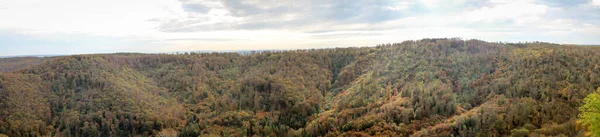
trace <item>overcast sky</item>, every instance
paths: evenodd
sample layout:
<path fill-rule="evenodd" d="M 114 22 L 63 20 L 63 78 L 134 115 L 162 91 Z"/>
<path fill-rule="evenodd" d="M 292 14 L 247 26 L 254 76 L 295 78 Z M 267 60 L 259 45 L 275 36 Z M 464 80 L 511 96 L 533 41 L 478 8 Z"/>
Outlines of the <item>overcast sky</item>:
<path fill-rule="evenodd" d="M 43 54 L 69 54 L 131 52 L 160 52 L 206 50 L 298 49 L 359 46 L 373 46 L 377 44 L 398 42 L 426 38 L 455 37 L 493 41 L 517 42 L 522 41 L 542 41 L 565 44 L 600 44 L 600 0 L 405 0 L 266 0 L 31 0 L 0 0 L 0 56 Z"/>

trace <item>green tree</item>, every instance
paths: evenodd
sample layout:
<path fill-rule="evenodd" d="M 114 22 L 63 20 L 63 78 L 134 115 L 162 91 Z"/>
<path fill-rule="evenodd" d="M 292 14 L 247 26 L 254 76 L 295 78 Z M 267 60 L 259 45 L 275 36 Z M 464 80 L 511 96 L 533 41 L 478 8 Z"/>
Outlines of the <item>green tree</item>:
<path fill-rule="evenodd" d="M 600 94 L 597 93 L 600 92 L 600 87 L 596 92 L 589 95 L 584 99 L 585 104 L 579 108 L 582 113 L 580 114 L 580 118 L 581 118 L 579 122 L 586 127 L 589 132 L 589 133 L 586 134 L 591 134 L 591 136 L 600 136 Z"/>

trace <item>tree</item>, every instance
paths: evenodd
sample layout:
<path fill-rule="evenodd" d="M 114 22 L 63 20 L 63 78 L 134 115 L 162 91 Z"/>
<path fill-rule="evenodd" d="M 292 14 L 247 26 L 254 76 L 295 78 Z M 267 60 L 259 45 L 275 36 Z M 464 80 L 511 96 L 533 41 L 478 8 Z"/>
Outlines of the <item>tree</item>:
<path fill-rule="evenodd" d="M 578 109 L 583 113 L 580 114 L 580 118 L 579 122 L 586 127 L 589 132 L 588 135 L 595 136 L 600 136 L 600 94 L 597 92 L 600 92 L 600 87 L 596 92 L 589 95 L 584 99 L 585 104 Z"/>

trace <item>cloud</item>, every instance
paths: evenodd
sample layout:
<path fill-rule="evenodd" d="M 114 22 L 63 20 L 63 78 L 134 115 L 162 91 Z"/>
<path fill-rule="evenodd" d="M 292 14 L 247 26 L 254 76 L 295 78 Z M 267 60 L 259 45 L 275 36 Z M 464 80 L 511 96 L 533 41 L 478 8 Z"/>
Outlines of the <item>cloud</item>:
<path fill-rule="evenodd" d="M 552 14 L 547 14 L 547 18 L 563 18 L 576 20 L 587 21 L 596 21 L 600 20 L 600 10 L 600 6 L 596 6 L 591 4 L 585 4 L 581 5 L 568 7 L 557 7 L 552 9 Z"/>
<path fill-rule="evenodd" d="M 592 5 L 599 6 L 600 6 L 600 0 L 592 0 L 592 3 L 591 1 Z"/>
<path fill-rule="evenodd" d="M 591 1 L 595 1 L 593 0 L 538 0 L 537 3 L 543 4 L 555 7 L 565 7 L 576 6 L 584 4 L 588 4 Z"/>
<path fill-rule="evenodd" d="M 310 26 L 316 23 L 342 23 L 346 24 L 359 23 L 373 23 L 397 19 L 408 15 L 411 11 L 402 9 L 409 8 L 410 3 L 406 2 L 397 2 L 389 0 L 377 1 L 366 0 L 354 1 L 313 0 L 299 1 L 280 1 L 276 0 L 256 1 L 221 0 L 219 1 L 211 1 L 212 3 L 216 2 L 218 6 L 214 6 L 211 10 L 217 10 L 225 12 L 221 14 L 191 16 L 167 21 L 159 26 L 160 30 L 167 32 L 181 32 L 214 30 L 227 29 L 233 30 L 238 29 L 248 30 L 265 29 L 291 29 Z M 199 23 L 207 20 L 215 21 L 210 23 Z M 179 29 L 173 26 L 181 26 Z M 231 18 L 228 20 L 222 20 L 227 18 Z"/>
<path fill-rule="evenodd" d="M 182 9 L 183 7 L 184 11 L 188 12 L 205 13 L 209 11 L 210 9 L 210 8 L 202 4 L 198 3 L 190 3 L 186 4 L 182 4 Z"/>
<path fill-rule="evenodd" d="M 193 3 L 212 3 L 211 9 L 201 11 L 211 11 L 206 14 L 196 14 L 196 12 L 187 12 L 191 15 L 182 18 L 166 19 L 161 22 L 158 29 L 163 32 L 189 32 L 231 30 L 288 30 L 300 32 L 316 32 L 362 30 L 371 30 L 394 29 L 410 27 L 467 27 L 472 26 L 479 27 L 503 25 L 527 25 L 540 20 L 541 16 L 548 14 L 550 6 L 537 3 L 553 3 L 578 5 L 574 2 L 562 2 L 555 0 L 548 2 L 528 0 L 523 1 L 511 0 L 459 0 L 455 1 L 433 0 L 413 0 L 400 2 L 389 0 L 376 1 L 366 0 L 351 1 L 319 0 L 292 1 L 282 0 L 243 1 L 235 0 L 209 0 L 207 1 L 197 1 Z M 410 19 L 417 19 L 412 22 L 406 22 Z M 219 14 L 211 13 L 219 10 Z"/>
<path fill-rule="evenodd" d="M 600 0 L 415 0 L 222 0 L 115 0 L 93 1 L 67 0 L 42 1 L 36 0 L 20 0 L 16 1 L 0 0 L 0 33 L 0 54 L 27 53 L 27 49 L 16 48 L 21 46 L 48 52 L 58 53 L 67 52 L 66 49 L 74 49 L 68 53 L 139 51 L 149 52 L 162 51 L 211 50 L 260 49 L 281 49 L 360 46 L 366 46 L 412 39 L 439 37 L 456 37 L 473 38 L 494 41 L 545 41 L 561 43 L 590 44 L 600 44 Z M 75 45 L 90 45 L 81 48 Z"/>
<path fill-rule="evenodd" d="M 499 38 L 508 38 L 508 40 L 522 40 L 515 37 L 508 37 L 517 35 L 525 37 L 556 37 L 560 35 L 572 35 L 587 32 L 585 34 L 600 35 L 592 29 L 583 29 L 585 24 L 600 24 L 600 13 L 600 7 L 594 5 L 594 1 L 588 0 L 575 0 L 571 1 L 553 0 L 458 0 L 454 1 L 436 0 L 412 0 L 399 2 L 390 0 L 378 1 L 360 0 L 356 1 L 312 0 L 301 1 L 271 0 L 252 0 L 248 1 L 230 0 L 210 0 L 206 1 L 196 1 L 196 3 L 213 3 L 206 15 L 188 11 L 189 16 L 167 20 L 160 23 L 159 30 L 166 33 L 186 33 L 220 31 L 253 30 L 280 30 L 309 35 L 307 39 L 332 40 L 350 38 L 362 39 L 382 42 L 391 40 L 372 40 L 389 35 L 406 35 L 388 32 L 392 31 L 410 30 L 410 33 L 417 33 L 416 30 L 421 30 L 422 37 L 430 37 L 439 36 L 434 32 L 427 31 L 442 31 L 449 36 L 455 32 L 454 36 L 466 36 L 476 38 L 490 38 L 495 41 Z M 219 10 L 218 14 L 212 12 Z"/>
<path fill-rule="evenodd" d="M 461 27 L 472 28 L 488 28 L 492 27 L 497 28 L 504 28 L 508 27 L 513 28 L 525 28 L 532 27 L 538 23 L 544 20 L 540 17 L 548 12 L 548 7 L 545 5 L 543 5 L 526 2 L 510 2 L 506 3 L 497 3 L 492 5 L 486 6 L 476 9 L 469 11 L 465 11 L 455 16 L 455 18 L 460 18 L 461 20 L 457 22 L 464 25 L 460 25 Z"/>

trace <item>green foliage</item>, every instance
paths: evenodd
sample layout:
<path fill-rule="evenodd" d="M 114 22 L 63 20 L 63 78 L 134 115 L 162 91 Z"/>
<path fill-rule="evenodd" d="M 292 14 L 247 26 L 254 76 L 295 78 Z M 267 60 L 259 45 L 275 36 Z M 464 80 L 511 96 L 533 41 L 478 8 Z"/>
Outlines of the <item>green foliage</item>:
<path fill-rule="evenodd" d="M 511 130 L 511 135 L 509 136 L 514 137 L 527 137 L 530 132 L 530 131 L 524 128 L 518 128 L 520 129 L 515 129 Z"/>
<path fill-rule="evenodd" d="M 600 93 L 600 87 L 596 92 L 588 95 L 584 100 L 585 104 L 578 109 L 581 111 L 580 117 L 582 125 L 586 126 L 590 133 L 594 136 L 600 136 L 600 96 L 599 91 Z"/>

